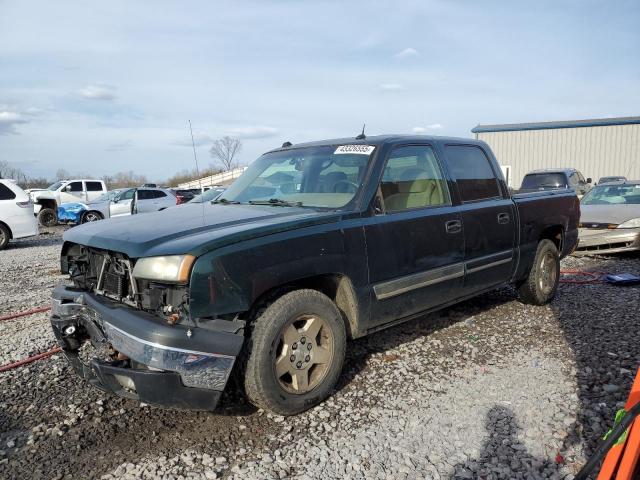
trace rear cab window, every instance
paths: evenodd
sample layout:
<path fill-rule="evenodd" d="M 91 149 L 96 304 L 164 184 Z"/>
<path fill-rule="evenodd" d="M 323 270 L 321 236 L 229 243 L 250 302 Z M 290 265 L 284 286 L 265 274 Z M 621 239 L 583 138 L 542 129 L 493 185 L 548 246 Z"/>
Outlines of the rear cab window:
<path fill-rule="evenodd" d="M 102 191 L 103 190 L 101 182 L 92 181 L 88 181 L 84 183 L 86 184 L 86 190 L 90 192 Z"/>
<path fill-rule="evenodd" d="M 445 151 L 446 159 L 451 175 L 456 181 L 462 202 L 472 202 L 498 198 L 502 197 L 497 177 L 488 158 L 484 152 L 480 147 L 472 145 L 445 145 Z"/>
<path fill-rule="evenodd" d="M 524 178 L 520 189 L 536 189 L 540 190 L 551 189 L 567 188 L 567 181 L 565 175 L 559 172 L 546 172 L 542 173 L 535 173 L 527 174 Z"/>

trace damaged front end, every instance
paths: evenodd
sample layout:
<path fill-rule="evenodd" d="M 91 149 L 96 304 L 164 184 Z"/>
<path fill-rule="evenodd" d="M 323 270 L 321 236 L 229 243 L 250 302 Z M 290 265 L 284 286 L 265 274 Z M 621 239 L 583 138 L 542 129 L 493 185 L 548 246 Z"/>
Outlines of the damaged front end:
<path fill-rule="evenodd" d="M 68 273 L 73 281 L 74 286 L 60 286 L 53 291 L 51 321 L 55 335 L 66 356 L 78 374 L 96 387 L 120 396 L 167 407 L 184 409 L 211 410 L 215 408 L 224 389 L 244 339 L 242 322 L 219 319 L 196 320 L 189 318 L 187 285 L 167 284 L 137 279 L 133 276 L 135 262 L 118 253 L 94 250 L 75 245 L 63 256 L 62 269 Z"/>

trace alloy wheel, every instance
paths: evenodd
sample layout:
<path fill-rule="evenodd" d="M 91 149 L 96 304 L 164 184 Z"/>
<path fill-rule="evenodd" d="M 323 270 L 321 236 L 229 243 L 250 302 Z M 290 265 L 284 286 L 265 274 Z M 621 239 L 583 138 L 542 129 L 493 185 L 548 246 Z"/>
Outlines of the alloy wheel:
<path fill-rule="evenodd" d="M 275 373 L 279 384 L 285 391 L 295 394 L 303 394 L 312 390 L 323 381 L 329 370 L 334 352 L 334 341 L 333 334 L 326 321 L 317 316 L 306 315 L 297 318 L 285 325 L 280 335 L 273 359 Z"/>

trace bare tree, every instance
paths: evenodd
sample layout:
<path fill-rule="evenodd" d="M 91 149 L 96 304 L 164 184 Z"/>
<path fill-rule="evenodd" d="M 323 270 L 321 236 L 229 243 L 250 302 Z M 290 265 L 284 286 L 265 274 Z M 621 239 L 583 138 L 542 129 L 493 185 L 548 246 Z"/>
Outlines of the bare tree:
<path fill-rule="evenodd" d="M 19 183 L 24 183 L 27 179 L 26 175 L 23 171 L 18 168 L 13 166 L 8 162 L 4 161 L 0 161 L 0 178 L 6 178 L 15 180 Z"/>
<path fill-rule="evenodd" d="M 238 166 L 238 162 L 235 157 L 241 149 L 242 145 L 241 139 L 225 136 L 214 142 L 210 150 L 211 156 L 219 161 L 224 171 L 232 170 Z"/>
<path fill-rule="evenodd" d="M 56 179 L 59 180 L 64 180 L 70 178 L 71 176 L 68 171 L 63 168 L 59 168 L 56 172 Z"/>

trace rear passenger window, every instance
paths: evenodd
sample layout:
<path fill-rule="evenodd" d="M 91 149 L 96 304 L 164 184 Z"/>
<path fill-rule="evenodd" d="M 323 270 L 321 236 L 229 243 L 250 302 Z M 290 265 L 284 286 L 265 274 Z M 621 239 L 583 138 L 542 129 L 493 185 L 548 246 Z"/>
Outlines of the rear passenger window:
<path fill-rule="evenodd" d="M 407 146 L 395 148 L 391 153 L 386 165 L 381 184 L 381 190 L 386 210 L 390 212 L 399 211 L 415 208 L 446 205 L 450 205 L 450 197 L 445 179 L 431 147 L 427 146 Z"/>
<path fill-rule="evenodd" d="M 0 200 L 11 200 L 16 198 L 16 194 L 10 189 L 5 185 L 2 183 L 0 183 Z"/>
<path fill-rule="evenodd" d="M 102 186 L 101 182 L 97 182 L 89 181 L 87 182 L 86 183 L 86 187 L 87 191 L 91 192 L 102 191 Z"/>
<path fill-rule="evenodd" d="M 162 191 L 158 190 L 154 190 L 153 192 L 152 190 L 153 196 L 152 198 L 159 198 L 166 197 L 166 193 L 165 193 Z"/>
<path fill-rule="evenodd" d="M 154 194 L 154 192 L 149 190 L 145 190 L 139 189 L 137 192 L 137 199 L 140 200 L 147 200 L 155 198 L 153 194 Z"/>
<path fill-rule="evenodd" d="M 496 176 L 487 157 L 481 149 L 475 146 L 454 145 L 450 145 L 445 147 L 447 162 L 453 176 L 456 179 L 462 202 L 467 202 L 498 197 L 501 196 Z"/>

